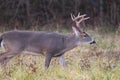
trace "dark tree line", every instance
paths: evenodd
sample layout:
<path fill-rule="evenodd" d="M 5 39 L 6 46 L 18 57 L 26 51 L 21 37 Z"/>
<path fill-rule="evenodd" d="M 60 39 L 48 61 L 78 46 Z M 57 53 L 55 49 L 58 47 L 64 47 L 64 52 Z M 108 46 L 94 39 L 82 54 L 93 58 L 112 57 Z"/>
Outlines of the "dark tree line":
<path fill-rule="evenodd" d="M 70 13 L 78 14 L 76 13 L 80 12 L 82 13 L 80 14 L 84 14 L 85 13 L 92 18 L 88 21 L 88 24 L 95 25 L 108 23 L 114 25 L 118 25 L 120 22 L 120 0 L 0 0 L 0 25 L 6 25 L 7 27 L 13 25 L 19 25 L 23 26 L 24 25 L 28 28 L 31 26 L 37 25 L 41 25 L 48 24 L 54 22 L 64 24 L 66 25 L 69 22 L 70 18 Z"/>

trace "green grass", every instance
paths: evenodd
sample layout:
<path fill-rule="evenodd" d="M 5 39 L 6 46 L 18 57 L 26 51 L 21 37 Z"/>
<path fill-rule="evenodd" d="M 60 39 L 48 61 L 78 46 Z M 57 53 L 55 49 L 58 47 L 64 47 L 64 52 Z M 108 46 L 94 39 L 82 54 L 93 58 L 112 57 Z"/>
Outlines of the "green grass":
<path fill-rule="evenodd" d="M 89 30 L 88 33 L 92 35 L 92 37 L 94 37 L 97 43 L 96 45 L 82 45 L 72 50 L 65 53 L 65 59 L 67 63 L 67 67 L 64 68 L 60 65 L 59 64 L 56 58 L 53 58 L 50 66 L 48 70 L 45 70 L 44 67 L 44 56 L 33 56 L 23 55 L 17 56 L 9 62 L 9 63 L 5 69 L 4 70 L 1 66 L 0 71 L 0 80 L 120 80 L 120 49 L 119 45 L 120 45 L 119 35 L 115 36 L 117 35 L 113 33 L 109 34 L 102 34 L 97 32 L 99 31 L 94 31 L 94 32 Z M 67 32 L 66 30 L 62 32 Z"/>

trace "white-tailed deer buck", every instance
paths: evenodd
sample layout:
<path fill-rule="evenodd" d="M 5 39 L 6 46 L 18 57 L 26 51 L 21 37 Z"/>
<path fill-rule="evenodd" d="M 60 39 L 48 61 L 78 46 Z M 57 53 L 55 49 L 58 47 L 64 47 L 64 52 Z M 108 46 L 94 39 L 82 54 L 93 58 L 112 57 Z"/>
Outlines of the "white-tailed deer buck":
<path fill-rule="evenodd" d="M 83 15 L 78 14 L 78 15 L 76 18 L 75 16 L 71 14 L 72 21 L 74 22 L 75 26 L 72 26 L 73 32 L 73 34 L 61 34 L 52 32 L 36 31 L 21 31 L 17 30 L 13 31 L 8 31 L 2 34 L 0 38 L 0 40 L 1 46 L 5 48 L 5 52 L 1 53 L 0 56 L 0 61 L 2 65 L 6 65 L 9 60 L 13 58 L 15 56 L 22 53 L 22 51 L 34 52 L 30 55 L 38 55 L 43 54 L 45 57 L 45 66 L 46 70 L 48 68 L 52 57 L 58 57 L 60 64 L 62 64 L 64 66 L 66 64 L 62 55 L 67 51 L 68 51 L 78 46 L 82 43 L 87 43 L 92 44 L 96 42 L 86 33 L 82 31 L 80 27 L 80 23 L 85 20 L 89 19 L 89 17 L 87 17 L 85 18 L 86 15 L 85 14 Z"/>

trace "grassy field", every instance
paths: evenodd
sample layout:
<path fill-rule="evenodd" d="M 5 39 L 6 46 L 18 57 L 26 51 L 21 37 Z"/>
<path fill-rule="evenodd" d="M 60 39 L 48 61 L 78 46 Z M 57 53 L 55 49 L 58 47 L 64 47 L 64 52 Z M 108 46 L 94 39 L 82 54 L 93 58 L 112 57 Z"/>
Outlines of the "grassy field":
<path fill-rule="evenodd" d="M 97 44 L 95 45 L 82 45 L 72 50 L 65 53 L 65 59 L 67 63 L 67 67 L 64 68 L 60 65 L 59 64 L 56 58 L 53 58 L 50 66 L 48 70 L 44 70 L 44 56 L 35 56 L 21 55 L 17 56 L 9 62 L 9 63 L 6 68 L 4 68 L 0 67 L 0 80 L 120 80 L 120 39 L 119 32 L 115 33 L 105 33 L 97 31 L 98 30 L 94 31 L 88 30 L 90 31 L 86 31 L 96 40 Z"/>

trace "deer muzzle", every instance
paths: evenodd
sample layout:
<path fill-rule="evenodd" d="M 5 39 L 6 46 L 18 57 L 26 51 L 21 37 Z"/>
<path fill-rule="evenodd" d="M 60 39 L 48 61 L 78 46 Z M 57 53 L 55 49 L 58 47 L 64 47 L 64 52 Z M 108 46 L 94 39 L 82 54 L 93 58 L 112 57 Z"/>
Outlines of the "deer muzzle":
<path fill-rule="evenodd" d="M 89 43 L 91 44 L 95 44 L 97 42 L 93 41 L 91 42 Z"/>

